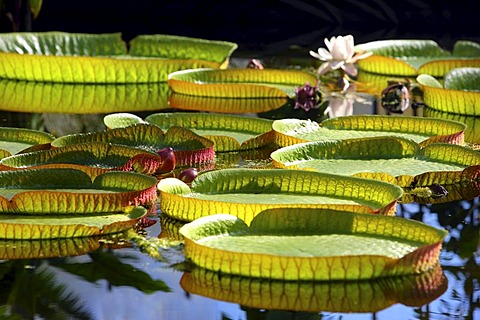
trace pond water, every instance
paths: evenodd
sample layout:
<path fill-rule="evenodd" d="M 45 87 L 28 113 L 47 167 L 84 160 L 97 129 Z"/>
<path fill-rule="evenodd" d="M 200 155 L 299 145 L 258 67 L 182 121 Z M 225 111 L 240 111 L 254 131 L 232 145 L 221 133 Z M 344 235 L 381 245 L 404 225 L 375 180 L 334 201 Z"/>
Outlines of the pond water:
<path fill-rule="evenodd" d="M 85 250 L 81 254 L 41 259 L 39 253 L 46 248 L 52 251 L 71 245 L 63 242 L 45 242 L 30 246 L 23 243 L 4 243 L 11 251 L 30 250 L 32 259 L 4 260 L 0 262 L 0 317 L 11 319 L 201 319 L 398 319 L 480 319 L 480 288 L 479 203 L 477 197 L 470 200 L 431 204 L 398 204 L 396 215 L 420 221 L 449 231 L 440 256 L 441 267 L 431 277 L 398 279 L 390 281 L 351 283 L 315 283 L 249 282 L 239 279 L 190 273 L 184 264 L 182 245 L 178 244 L 161 250 L 162 259 L 155 259 L 132 244 L 123 241 L 83 243 L 74 243 L 74 247 Z M 0 117 L 2 125 L 46 130 L 58 136 L 72 133 L 103 130 L 103 114 L 32 113 L 22 101 L 25 112 L 11 112 L 4 104 Z M 149 238 L 174 239 L 179 226 L 174 223 L 170 224 L 159 211 L 154 219 L 157 223 L 145 230 Z M 320 118 L 321 114 L 314 110 L 309 113 L 294 109 L 291 103 L 273 110 L 267 110 L 257 116 L 273 119 L 289 117 L 296 118 Z M 161 99 L 146 102 L 145 111 L 134 113 L 143 118 L 152 113 L 173 110 Z M 372 98 L 355 106 L 355 113 L 385 113 Z M 248 160 L 234 158 L 234 163 L 217 163 L 218 167 L 256 165 Z M 475 126 L 468 129 L 467 141 L 476 142 Z M 408 110 L 409 114 L 423 115 L 424 110 Z"/>

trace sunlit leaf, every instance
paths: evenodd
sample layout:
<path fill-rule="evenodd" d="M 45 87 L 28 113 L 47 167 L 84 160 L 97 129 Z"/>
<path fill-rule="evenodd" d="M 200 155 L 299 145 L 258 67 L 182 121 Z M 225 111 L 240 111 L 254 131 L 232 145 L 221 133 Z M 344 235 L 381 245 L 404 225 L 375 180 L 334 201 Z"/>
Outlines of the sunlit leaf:
<path fill-rule="evenodd" d="M 122 38 L 120 33 L 102 34 L 86 34 L 58 32 L 23 33 L 7 33 L 0 36 L 0 78 L 21 80 L 70 83 L 140 83 L 165 82 L 169 73 L 179 70 L 198 68 L 218 68 L 227 64 L 230 53 L 236 48 L 236 44 L 226 42 L 219 46 L 219 42 L 182 37 L 175 37 L 163 35 L 138 36 L 132 40 L 133 54 L 128 55 L 127 47 Z M 140 56 L 144 51 L 148 56 Z M 209 62 L 200 58 L 210 58 Z M 191 45 L 200 44 L 201 48 Z M 180 46 L 187 46 L 183 51 Z M 212 50 L 198 50 L 207 48 Z M 180 51 L 180 56 L 176 53 Z"/>
<path fill-rule="evenodd" d="M 122 212 L 126 207 L 134 205 L 150 205 L 156 198 L 156 188 L 157 178 L 150 176 L 129 172 L 112 171 L 99 175 L 92 181 L 89 176 L 80 170 L 68 169 L 46 169 L 30 170 L 24 170 L 4 171 L 0 172 L 0 212 L 4 213 L 27 214 L 92 214 Z"/>
<path fill-rule="evenodd" d="M 0 84 L 0 109 L 18 112 L 41 113 L 73 113 L 77 114 L 94 113 L 107 113 L 112 112 L 158 110 L 169 107 L 167 98 L 170 92 L 166 83 L 130 84 L 87 84 L 57 83 L 9 80 L 1 79 Z"/>
<path fill-rule="evenodd" d="M 179 127 L 171 127 L 166 133 L 159 127 L 155 125 L 144 123 L 140 123 L 123 128 L 117 128 L 105 131 L 75 134 L 63 136 L 53 141 L 52 146 L 56 147 L 89 142 L 105 142 L 139 148 L 152 152 L 156 152 L 167 147 L 173 147 L 178 166 L 188 166 L 201 163 L 211 162 L 214 157 L 214 143 L 209 139 L 202 137 L 187 129 Z"/>
<path fill-rule="evenodd" d="M 318 81 L 313 74 L 296 70 L 260 69 L 244 68 L 246 69 L 233 69 L 223 70 L 207 69 L 183 70 L 173 73 L 168 76 L 168 84 L 174 92 L 187 95 L 207 97 L 240 98 L 282 98 L 295 96 L 295 87 L 302 86 L 307 82 L 313 85 Z"/>
<path fill-rule="evenodd" d="M 56 138 L 48 133 L 30 129 L 18 128 L 0 127 L 0 149 L 7 151 L 10 155 L 18 153 L 33 146 L 41 144 L 49 144 Z M 5 156 L 7 153 L 4 153 Z"/>
<path fill-rule="evenodd" d="M 382 277 L 416 274 L 427 271 L 437 264 L 443 240 L 448 233 L 444 230 L 437 229 L 423 223 L 403 218 L 378 215 L 369 215 L 343 211 L 308 209 L 277 208 L 259 213 L 251 222 L 250 227 L 242 220 L 232 215 L 221 214 L 200 218 L 182 227 L 180 231 L 185 238 L 185 256 L 195 264 L 203 268 L 228 274 L 262 278 L 288 280 L 351 280 L 370 279 Z"/>
<path fill-rule="evenodd" d="M 465 124 L 458 122 L 446 120 L 430 118 L 412 117 L 395 117 L 380 115 L 353 115 L 326 119 L 320 123 L 308 120 L 288 119 L 276 120 L 273 124 L 273 128 L 276 133 L 275 139 L 277 144 L 281 147 L 303 142 L 347 139 L 380 136 L 395 136 L 410 139 L 425 145 L 435 142 L 445 142 L 457 144 L 463 144 Z"/>
<path fill-rule="evenodd" d="M 410 76 L 415 76 L 421 73 L 442 77 L 452 69 L 462 67 L 480 67 L 480 59 L 478 55 L 471 54 L 473 45 L 468 45 L 468 49 L 466 43 L 460 43 L 454 55 L 443 49 L 433 40 L 381 40 L 357 45 L 356 50 L 373 52 L 374 54 L 368 58 L 359 60 L 358 65 L 360 69 L 371 73 Z M 465 53 L 465 57 L 460 55 Z"/>
<path fill-rule="evenodd" d="M 145 123 L 145 121 L 140 117 L 136 115 L 129 113 L 114 113 L 106 115 L 103 119 L 104 123 L 108 129 L 124 128 L 132 125 L 141 123 Z"/>
<path fill-rule="evenodd" d="M 476 179 L 480 165 L 480 154 L 472 149 L 456 145 L 441 143 L 431 144 L 423 148 L 411 140 L 395 137 L 375 137 L 371 138 L 350 139 L 331 141 L 319 141 L 297 144 L 279 149 L 271 154 L 275 166 L 285 168 L 312 170 L 337 174 L 354 175 L 376 179 L 385 180 L 391 183 L 393 177 L 395 182 L 402 187 L 417 186 L 429 186 L 434 183 L 441 184 L 451 184 Z"/>
<path fill-rule="evenodd" d="M 197 267 L 190 272 L 184 273 L 180 282 L 182 288 L 189 293 L 199 295 L 213 299 L 235 303 L 250 308 L 272 310 L 284 310 L 300 312 L 312 312 L 316 313 L 320 310 L 331 312 L 346 312 L 369 313 L 379 311 L 397 303 L 420 307 L 434 300 L 446 291 L 448 284 L 440 265 L 436 265 L 433 269 L 419 275 L 413 275 L 397 277 L 388 277 L 366 281 L 333 281 L 329 282 L 321 281 L 292 281 L 270 280 L 230 275 L 211 271 Z"/>
<path fill-rule="evenodd" d="M 132 228 L 138 221 L 143 216 L 148 212 L 144 207 L 136 207 L 132 209 L 130 208 L 124 213 L 115 212 L 105 213 L 92 213 L 88 215 L 75 215 L 75 213 L 58 215 L 53 212 L 47 216 L 38 217 L 34 215 L 4 214 L 0 214 L 0 239 L 20 239 L 24 240 L 47 239 L 58 239 L 80 237 L 88 237 L 121 232 Z"/>
<path fill-rule="evenodd" d="M 145 120 L 146 122 L 157 125 L 164 130 L 168 130 L 171 126 L 177 126 L 187 128 L 200 135 L 214 142 L 216 152 L 237 151 L 247 141 L 272 130 L 272 120 L 251 117 L 247 117 L 209 113 L 184 113 L 179 112 L 175 113 L 160 113 L 149 115 Z"/>
<path fill-rule="evenodd" d="M 394 214 L 396 199 L 402 196 L 402 189 L 392 184 L 378 181 L 324 173 L 297 170 L 243 169 L 226 169 L 200 173 L 190 186 L 175 178 L 162 179 L 157 186 L 160 191 L 160 208 L 165 215 L 184 221 L 191 221 L 203 216 L 219 213 L 229 213 L 237 216 L 248 224 L 259 212 L 268 208 L 286 207 L 329 208 L 367 213 Z"/>
<path fill-rule="evenodd" d="M 92 177 L 108 171 L 133 171 L 146 174 L 154 174 L 161 168 L 163 159 L 158 154 L 137 148 L 112 144 L 101 142 L 92 142 L 90 143 L 74 144 L 56 148 L 11 156 L 0 160 L 0 165 L 4 170 L 26 168 L 72 168 L 84 171 Z"/>
<path fill-rule="evenodd" d="M 425 104 L 430 108 L 444 112 L 466 115 L 479 116 L 478 106 L 480 103 L 480 68 L 458 68 L 452 70 L 445 75 L 444 85 L 441 86 L 433 80 L 431 76 L 422 74 L 417 77 L 417 80 L 420 85 L 423 92 L 423 99 Z"/>

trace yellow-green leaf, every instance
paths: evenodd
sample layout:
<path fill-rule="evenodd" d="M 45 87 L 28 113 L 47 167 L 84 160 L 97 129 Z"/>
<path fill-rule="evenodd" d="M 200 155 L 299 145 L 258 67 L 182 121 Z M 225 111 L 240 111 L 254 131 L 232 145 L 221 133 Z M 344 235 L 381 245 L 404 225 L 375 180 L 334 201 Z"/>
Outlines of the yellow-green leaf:
<path fill-rule="evenodd" d="M 447 232 L 416 221 L 397 217 L 364 214 L 342 211 L 311 209 L 280 208 L 261 212 L 251 222 L 250 226 L 240 219 L 232 215 L 220 214 L 200 218 L 182 227 L 180 231 L 185 238 L 185 256 L 200 267 L 217 272 L 250 277 L 287 280 L 312 280 L 319 281 L 372 279 L 389 276 L 411 275 L 427 271 L 437 265 L 443 239 L 447 236 Z"/>
<path fill-rule="evenodd" d="M 246 69 L 234 69 L 222 70 L 208 69 L 184 70 L 172 73 L 168 77 L 168 84 L 174 92 L 187 95 L 207 97 L 240 98 L 283 98 L 295 96 L 295 87 L 302 86 L 307 82 L 313 85 L 318 81 L 313 74 L 296 70 L 260 69 L 244 68 Z"/>
<path fill-rule="evenodd" d="M 243 169 L 225 169 L 201 173 L 189 186 L 175 178 L 162 179 L 157 186 L 160 191 L 160 207 L 163 213 L 171 217 L 185 221 L 191 221 L 203 216 L 219 213 L 229 213 L 237 216 L 248 224 L 259 212 L 268 208 L 286 207 L 329 208 L 354 211 L 364 213 L 393 214 L 396 201 L 402 194 L 402 189 L 392 184 L 373 180 L 310 171 L 273 169 Z"/>

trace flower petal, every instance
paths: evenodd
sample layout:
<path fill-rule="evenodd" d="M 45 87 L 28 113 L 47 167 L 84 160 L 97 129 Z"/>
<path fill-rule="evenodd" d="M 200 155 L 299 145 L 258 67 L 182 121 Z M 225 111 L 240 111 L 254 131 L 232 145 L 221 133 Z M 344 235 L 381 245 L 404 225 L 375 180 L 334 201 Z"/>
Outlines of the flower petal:
<path fill-rule="evenodd" d="M 346 62 L 342 60 L 340 61 L 335 61 L 335 60 L 330 62 L 331 68 L 333 70 L 335 70 L 341 68 L 345 63 Z"/>
<path fill-rule="evenodd" d="M 354 48 L 354 39 L 352 35 L 348 35 L 344 37 L 344 39 L 345 45 L 348 58 L 349 58 L 353 57 L 355 53 Z"/>
<path fill-rule="evenodd" d="M 328 51 L 332 52 L 332 49 L 334 44 L 336 40 L 335 36 L 334 38 L 333 36 L 330 40 L 327 38 L 324 39 L 324 42 L 328 50 Z"/>
<path fill-rule="evenodd" d="M 345 63 L 347 64 L 343 64 L 341 67 L 348 75 L 353 76 L 353 77 L 357 75 L 357 70 L 353 63 Z"/>
<path fill-rule="evenodd" d="M 325 62 L 319 67 L 318 71 L 318 75 L 321 76 L 330 71 L 331 70 L 332 70 L 330 62 Z"/>

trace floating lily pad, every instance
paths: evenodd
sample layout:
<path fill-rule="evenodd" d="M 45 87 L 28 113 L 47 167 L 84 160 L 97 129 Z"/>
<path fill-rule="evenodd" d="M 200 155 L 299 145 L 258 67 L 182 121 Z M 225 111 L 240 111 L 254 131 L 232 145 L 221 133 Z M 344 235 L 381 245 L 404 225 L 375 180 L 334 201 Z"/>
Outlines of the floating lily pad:
<path fill-rule="evenodd" d="M 171 127 L 166 133 L 158 126 L 145 123 L 139 123 L 123 128 L 119 128 L 98 132 L 82 133 L 63 136 L 54 140 L 51 146 L 58 147 L 89 142 L 105 142 L 139 148 L 152 152 L 156 152 L 162 149 L 169 147 L 173 148 L 177 166 L 189 166 L 197 164 L 211 162 L 214 158 L 214 143 L 210 140 L 196 134 L 190 130 L 179 127 Z"/>
<path fill-rule="evenodd" d="M 2 79 L 0 83 L 0 110 L 34 113 L 73 113 L 77 114 L 117 112 L 128 111 L 139 111 L 158 110 L 168 107 L 168 96 L 170 92 L 168 85 L 164 83 L 132 84 L 106 84 L 58 83 L 8 80 Z"/>
<path fill-rule="evenodd" d="M 476 116 L 480 115 L 478 108 L 480 104 L 480 68 L 458 68 L 450 71 L 445 76 L 443 85 L 430 75 L 426 74 L 422 74 L 417 77 L 417 81 L 422 87 L 424 103 L 430 108 L 441 111 L 458 114 Z"/>
<path fill-rule="evenodd" d="M 191 221 L 201 217 L 218 213 L 228 213 L 236 215 L 248 224 L 259 212 L 268 208 L 285 207 L 328 208 L 354 211 L 364 213 L 393 214 L 395 210 L 396 200 L 402 196 L 402 189 L 392 184 L 370 179 L 364 179 L 346 176 L 297 170 L 247 169 L 241 169 L 228 169 L 212 171 L 199 174 L 190 186 L 175 178 L 162 179 L 157 186 L 160 191 L 160 208 L 163 213 L 173 218 L 185 221 Z"/>
<path fill-rule="evenodd" d="M 4 127 L 0 127 L 0 150 L 2 150 L 2 158 L 11 155 L 16 154 L 24 150 L 40 144 L 48 144 L 52 142 L 55 138 L 54 136 L 48 133 L 30 129 Z"/>
<path fill-rule="evenodd" d="M 230 54 L 236 49 L 237 45 L 233 43 L 214 41 L 167 35 L 140 35 L 133 39 L 130 44 L 129 53 L 120 33 L 102 34 L 87 34 L 56 32 L 37 33 L 7 33 L 0 35 L 0 78 L 21 80 L 70 83 L 134 83 L 165 82 L 169 73 L 179 70 L 206 67 L 213 68 L 226 67 Z"/>
<path fill-rule="evenodd" d="M 171 73 L 168 77 L 168 84 L 174 92 L 187 95 L 207 97 L 238 98 L 278 98 L 295 97 L 295 87 L 306 85 L 305 83 L 315 84 L 318 80 L 314 75 L 306 72 L 295 70 L 265 69 L 236 69 L 218 70 L 203 68 L 205 69 L 183 70 Z"/>
<path fill-rule="evenodd" d="M 187 128 L 200 135 L 215 142 L 215 152 L 237 151 L 248 145 L 248 141 L 260 135 L 268 132 L 272 130 L 272 120 L 251 117 L 247 117 L 209 113 L 160 113 L 149 115 L 145 120 L 146 122 L 157 125 L 166 131 L 173 126 L 178 126 Z"/>
<path fill-rule="evenodd" d="M 110 213 L 82 215 L 65 214 L 59 215 L 54 214 L 40 217 L 31 215 L 5 214 L 0 214 L 0 239 L 34 240 L 39 239 L 58 239 L 82 237 L 90 237 L 121 232 L 132 228 L 148 211 L 142 207 L 128 208 L 125 213 L 112 212 Z"/>
<path fill-rule="evenodd" d="M 232 215 L 222 214 L 200 218 L 184 226 L 179 230 L 185 239 L 185 256 L 198 266 L 210 270 L 227 274 L 270 279 L 293 280 L 356 280 L 415 274 L 427 271 L 437 265 L 443 239 L 447 236 L 447 232 L 416 221 L 397 217 L 328 210 L 283 208 L 261 212 L 251 222 L 250 227 L 242 220 Z"/>
<path fill-rule="evenodd" d="M 423 145 L 425 145 L 435 142 L 445 142 L 457 144 L 463 144 L 465 124 L 458 122 L 446 120 L 430 118 L 412 117 L 396 117 L 380 115 L 355 115 L 351 116 L 345 116 L 327 119 L 319 123 L 309 120 L 289 119 L 275 120 L 272 126 L 276 134 L 275 138 L 277 145 L 282 147 L 303 142 L 347 139 L 380 136 L 396 136 L 411 139 Z"/>
<path fill-rule="evenodd" d="M 83 215 L 120 212 L 126 207 L 134 205 L 149 205 L 156 200 L 156 188 L 157 178 L 150 176 L 129 172 L 112 171 L 97 176 L 93 181 L 85 172 L 73 169 L 47 169 L 29 170 L 24 170 L 4 171 L 0 172 L 0 213 L 41 215 L 54 214 L 85 214 Z"/>
<path fill-rule="evenodd" d="M 144 150 L 136 148 L 100 142 L 93 142 L 89 143 L 75 144 L 57 148 L 32 152 L 11 156 L 0 160 L 0 166 L 3 170 L 7 170 L 23 168 L 72 168 L 81 170 L 93 177 L 109 171 L 133 171 L 146 174 L 153 174 L 162 169 L 162 163 L 164 160 L 158 154 Z"/>
<path fill-rule="evenodd" d="M 423 115 L 426 117 L 442 119 L 461 122 L 466 124 L 466 129 L 464 134 L 466 143 L 475 144 L 480 144 L 480 117 L 457 114 L 445 112 L 434 109 L 427 107 L 423 107 Z"/>
<path fill-rule="evenodd" d="M 168 99 L 169 106 L 173 109 L 191 111 L 199 111 L 223 113 L 237 114 L 260 113 L 275 110 L 287 104 L 289 100 L 287 97 L 269 98 L 235 98 L 209 97 L 195 96 L 184 94 L 172 93 Z"/>
<path fill-rule="evenodd" d="M 441 48 L 435 41 L 429 40 L 383 40 L 361 44 L 356 46 L 357 50 L 373 52 L 373 54 L 369 57 L 358 61 L 358 66 L 360 70 L 380 74 L 385 74 L 407 76 L 415 76 L 419 74 L 424 73 L 434 76 L 442 77 L 451 69 L 463 67 L 480 67 L 480 48 L 479 44 L 469 41 L 460 41 L 456 43 L 453 52 L 449 52 Z"/>
<path fill-rule="evenodd" d="M 180 282 L 182 288 L 191 294 L 195 294 L 217 300 L 225 301 L 256 309 L 277 310 L 285 310 L 299 312 L 311 312 L 318 313 L 319 310 L 331 312 L 345 312 L 368 313 L 377 312 L 397 303 L 401 303 L 409 306 L 421 307 L 436 299 L 446 291 L 448 284 L 440 265 L 436 265 L 433 269 L 419 275 L 413 275 L 397 277 L 388 277 L 367 281 L 321 281 L 317 282 L 307 281 L 292 281 L 268 280 L 249 277 L 235 276 L 211 271 L 197 267 L 183 275 Z"/>
<path fill-rule="evenodd" d="M 441 184 L 452 184 L 476 179 L 480 169 L 480 154 L 472 149 L 457 145 L 442 143 L 431 144 L 423 148 L 414 141 L 396 137 L 376 137 L 372 138 L 350 139 L 332 141 L 317 141 L 298 144 L 282 148 L 273 152 L 271 156 L 276 167 L 286 168 L 312 170 L 337 174 L 353 175 L 384 180 L 395 183 L 403 187 L 414 186 L 418 187 L 429 186 L 434 183 Z"/>

